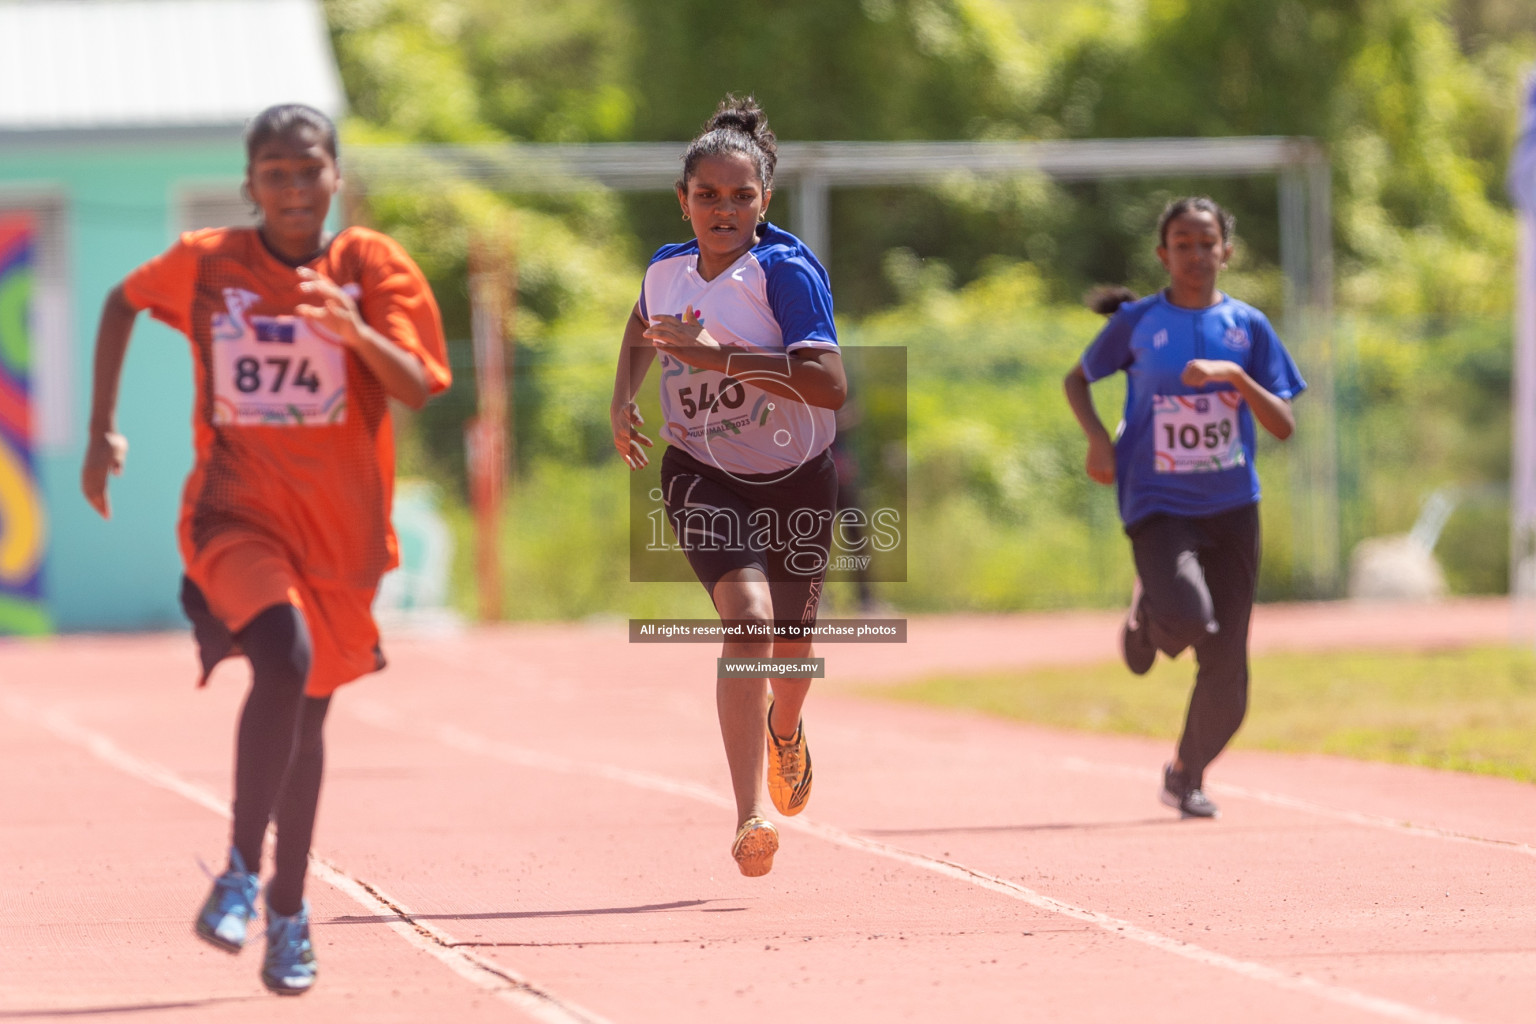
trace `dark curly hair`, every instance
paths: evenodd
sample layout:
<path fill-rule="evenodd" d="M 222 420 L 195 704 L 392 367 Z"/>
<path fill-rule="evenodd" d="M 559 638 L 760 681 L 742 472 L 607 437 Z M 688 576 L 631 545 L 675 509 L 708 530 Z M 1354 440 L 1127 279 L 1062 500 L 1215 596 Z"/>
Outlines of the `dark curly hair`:
<path fill-rule="evenodd" d="M 765 114 L 751 95 L 743 98 L 727 93 L 699 135 L 692 140 L 684 154 L 682 173 L 676 183 L 677 190 L 685 192 L 699 161 L 707 157 L 740 153 L 752 160 L 760 183 L 765 191 L 772 188 L 776 159 L 776 136 L 769 126 Z"/>
<path fill-rule="evenodd" d="M 248 162 L 253 160 L 261 145 L 272 139 L 281 137 L 299 127 L 311 128 L 319 135 L 321 144 L 334 161 L 338 156 L 337 130 L 330 118 L 315 108 L 302 104 L 276 104 L 260 112 L 247 123 L 244 136 Z"/>
<path fill-rule="evenodd" d="M 1223 243 L 1231 244 L 1235 231 L 1235 217 L 1214 200 L 1206 196 L 1176 198 L 1167 204 L 1158 221 L 1159 244 L 1166 247 L 1168 226 L 1177 217 L 1190 212 L 1202 212 L 1209 213 L 1216 219 Z"/>
<path fill-rule="evenodd" d="M 1084 304 L 1094 312 L 1107 316 L 1113 315 L 1122 305 L 1139 300 L 1137 294 L 1126 286 L 1112 285 L 1101 285 L 1094 288 L 1084 296 Z"/>

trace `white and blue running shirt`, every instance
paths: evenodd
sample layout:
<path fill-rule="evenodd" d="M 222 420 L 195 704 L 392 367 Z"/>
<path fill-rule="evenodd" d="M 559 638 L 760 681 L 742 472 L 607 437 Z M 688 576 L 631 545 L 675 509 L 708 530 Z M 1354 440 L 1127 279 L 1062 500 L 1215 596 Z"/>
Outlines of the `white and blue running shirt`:
<path fill-rule="evenodd" d="M 1255 465 L 1255 424 L 1247 404 L 1232 385 L 1223 383 L 1192 388 L 1180 380 L 1185 365 L 1194 358 L 1237 362 L 1262 387 L 1281 398 L 1291 399 L 1307 388 L 1299 370 L 1265 316 L 1255 308 L 1224 295 L 1215 305 L 1200 310 L 1177 307 L 1160 292 L 1122 306 L 1084 353 L 1080 364 L 1089 383 L 1123 370 L 1127 376 L 1123 431 L 1115 442 L 1117 484 L 1121 517 L 1127 527 L 1155 513 L 1189 516 L 1211 515 L 1258 502 L 1261 492 Z"/>
<path fill-rule="evenodd" d="M 797 238 L 771 224 L 764 224 L 754 246 L 714 280 L 706 281 L 698 274 L 698 240 L 660 248 L 646 270 L 638 307 L 645 320 L 664 314 L 680 317 L 691 307 L 709 334 L 723 345 L 754 353 L 785 353 L 785 375 L 789 370 L 789 353 L 802 348 L 838 349 L 828 275 L 812 253 Z M 662 436 L 699 460 L 733 474 L 755 475 L 784 473 L 818 455 L 830 445 L 835 432 L 834 411 L 766 392 L 722 373 L 694 368 L 661 353 Z"/>

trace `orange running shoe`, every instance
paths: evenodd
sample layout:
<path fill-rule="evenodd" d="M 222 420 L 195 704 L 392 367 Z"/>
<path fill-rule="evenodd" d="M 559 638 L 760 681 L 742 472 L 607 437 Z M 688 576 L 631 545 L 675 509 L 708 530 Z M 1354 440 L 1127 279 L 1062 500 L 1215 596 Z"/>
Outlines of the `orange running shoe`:
<path fill-rule="evenodd" d="M 757 877 L 768 874 L 771 869 L 773 858 L 779 846 L 779 832 L 772 823 L 759 816 L 752 816 L 740 826 L 733 843 L 732 854 L 743 876 Z"/>
<path fill-rule="evenodd" d="M 802 718 L 798 723 L 795 735 L 790 741 L 780 741 L 771 728 L 772 704 L 770 704 L 767 733 L 767 777 L 769 793 L 775 808 L 786 816 L 793 816 L 801 812 L 807 803 L 811 792 L 813 779 L 812 767 Z"/>

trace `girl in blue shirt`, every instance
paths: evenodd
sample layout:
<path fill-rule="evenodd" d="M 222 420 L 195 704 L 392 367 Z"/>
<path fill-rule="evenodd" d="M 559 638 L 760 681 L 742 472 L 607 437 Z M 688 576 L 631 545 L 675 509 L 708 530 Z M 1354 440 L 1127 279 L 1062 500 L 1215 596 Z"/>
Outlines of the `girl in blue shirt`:
<path fill-rule="evenodd" d="M 1201 197 L 1174 200 L 1160 216 L 1157 255 L 1170 276 L 1168 288 L 1139 300 L 1123 289 L 1099 291 L 1090 300 L 1095 309 L 1113 317 L 1065 378 L 1066 397 L 1088 441 L 1087 474 L 1098 483 L 1117 483 L 1120 513 L 1132 546 L 1138 579 L 1121 639 L 1126 663 L 1137 674 L 1148 672 L 1159 650 L 1172 657 L 1193 646 L 1199 669 L 1175 759 L 1165 767 L 1162 800 L 1188 817 L 1216 817 L 1218 810 L 1203 792 L 1203 772 L 1235 734 L 1246 712 L 1248 685 L 1247 640 L 1260 554 L 1254 422 L 1282 441 L 1295 430 L 1291 402 L 1307 385 L 1263 313 L 1218 291 L 1216 279 L 1232 254 L 1234 219 L 1213 200 Z M 1089 384 L 1120 370 L 1128 376 L 1122 431 L 1113 440 L 1092 406 Z"/>

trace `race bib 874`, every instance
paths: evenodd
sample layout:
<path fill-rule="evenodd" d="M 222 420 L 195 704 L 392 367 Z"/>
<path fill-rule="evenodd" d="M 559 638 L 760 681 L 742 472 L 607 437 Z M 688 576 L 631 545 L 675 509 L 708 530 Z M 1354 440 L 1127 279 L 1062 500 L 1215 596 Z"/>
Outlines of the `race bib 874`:
<path fill-rule="evenodd" d="M 1153 405 L 1153 421 L 1156 473 L 1185 473 L 1218 471 L 1246 465 L 1246 459 L 1237 423 L 1237 408 L 1242 399 L 1236 392 L 1225 391 L 1198 395 L 1155 395 Z"/>
<path fill-rule="evenodd" d="M 211 346 L 214 381 L 213 422 L 217 424 L 295 426 L 325 425 L 346 421 L 346 348 L 337 340 L 325 339 L 307 320 L 292 316 L 216 316 Z"/>

